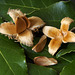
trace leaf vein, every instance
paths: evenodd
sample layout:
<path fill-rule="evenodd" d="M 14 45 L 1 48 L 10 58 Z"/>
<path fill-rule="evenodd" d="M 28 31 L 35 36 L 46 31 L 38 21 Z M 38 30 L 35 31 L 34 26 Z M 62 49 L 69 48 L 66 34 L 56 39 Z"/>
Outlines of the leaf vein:
<path fill-rule="evenodd" d="M 72 62 L 72 61 L 65 59 L 67 58 L 59 57 L 66 61 L 70 63 Z"/>
<path fill-rule="evenodd" d="M 37 9 L 37 10 L 41 8 L 39 8 L 33 7 L 25 6 L 14 4 L 10 4 L 2 3 L 5 5 L 9 5 L 13 6 L 24 7 L 28 8 Z M 0 4 L 2 4 L 1 2 Z"/>
<path fill-rule="evenodd" d="M 24 4 L 23 0 L 21 0 L 22 3 L 25 7 L 25 2 Z"/>
<path fill-rule="evenodd" d="M 33 7 L 32 1 L 30 0 L 31 6 Z"/>
<path fill-rule="evenodd" d="M 0 52 L 1 56 L 2 56 L 9 68 L 12 72 L 14 75 L 15 75 L 15 74 L 8 62 L 1 51 Z"/>
<path fill-rule="evenodd" d="M 41 1 L 46 8 L 47 8 L 46 4 L 41 0 Z"/>

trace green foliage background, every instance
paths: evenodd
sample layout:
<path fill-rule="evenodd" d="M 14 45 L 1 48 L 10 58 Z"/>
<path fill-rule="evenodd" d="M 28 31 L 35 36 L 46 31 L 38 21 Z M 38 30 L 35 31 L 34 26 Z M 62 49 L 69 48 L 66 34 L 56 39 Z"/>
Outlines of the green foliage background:
<path fill-rule="evenodd" d="M 75 52 L 74 54 L 75 50 L 75 43 L 72 43 L 62 44 L 61 48 L 59 49 L 55 56 L 51 56 L 48 52 L 48 44 L 50 40 L 48 37 L 47 43 L 43 51 L 39 53 L 35 53 L 35 52 L 31 50 L 31 47 L 28 47 L 19 43 L 15 43 L 14 40 L 9 40 L 7 36 L 6 38 L 5 36 L 0 34 L 0 75 L 59 75 L 57 74 L 62 75 L 75 75 L 74 69 L 75 67 Z M 46 23 L 46 25 L 54 26 L 55 27 L 60 28 L 60 23 L 61 19 L 65 17 L 69 17 L 75 20 L 75 4 L 73 0 L 72 1 L 68 0 L 69 1 L 52 0 L 0 0 L 0 23 L 4 22 L 5 21 L 12 21 L 12 20 L 7 14 L 7 12 L 9 8 L 12 9 L 20 9 L 22 12 L 27 14 L 27 17 L 36 16 L 37 16 L 43 19 Z M 38 66 L 33 63 L 33 58 L 37 56 L 44 56 L 56 58 L 58 60 L 58 64 L 53 66 L 46 67 Z M 40 28 L 40 31 L 35 33 L 34 36 L 34 45 L 38 42 L 43 33 L 42 32 Z M 70 29 L 74 27 L 75 27 L 75 22 L 70 25 Z M 35 35 L 36 34 L 38 35 Z"/>

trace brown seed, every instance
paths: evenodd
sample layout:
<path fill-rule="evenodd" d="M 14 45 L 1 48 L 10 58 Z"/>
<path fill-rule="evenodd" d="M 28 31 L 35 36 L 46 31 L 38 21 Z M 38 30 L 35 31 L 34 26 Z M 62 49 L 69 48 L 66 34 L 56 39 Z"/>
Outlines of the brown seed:
<path fill-rule="evenodd" d="M 26 28 L 26 22 L 22 19 L 24 18 L 18 17 L 16 19 L 15 25 L 16 23 L 16 32 L 19 33 L 23 32 Z"/>
<path fill-rule="evenodd" d="M 38 52 L 42 51 L 45 46 L 47 41 L 47 38 L 44 34 L 39 41 L 32 49 L 33 51 Z"/>
<path fill-rule="evenodd" d="M 30 26 L 30 22 L 26 16 L 22 16 L 22 17 L 25 21 L 28 29 Z"/>
<path fill-rule="evenodd" d="M 44 56 L 38 56 L 40 57 L 35 57 L 34 59 L 34 63 L 41 66 L 48 66 L 57 64 L 57 60 L 53 58 L 48 58 Z"/>

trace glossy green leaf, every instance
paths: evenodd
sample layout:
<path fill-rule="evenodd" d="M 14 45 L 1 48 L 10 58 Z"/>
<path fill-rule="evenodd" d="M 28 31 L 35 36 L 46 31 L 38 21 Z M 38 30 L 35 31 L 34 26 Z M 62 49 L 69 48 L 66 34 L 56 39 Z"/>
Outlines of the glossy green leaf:
<path fill-rule="evenodd" d="M 60 22 L 62 18 L 67 17 L 73 18 L 75 21 L 75 12 L 74 14 L 75 10 L 74 7 L 75 9 L 75 4 L 71 1 L 65 1 L 67 2 L 63 1 L 59 1 L 61 2 L 57 2 L 44 9 L 38 10 L 30 14 L 31 15 L 33 15 L 41 17 L 46 23 L 46 25 L 50 25 L 55 27 L 60 28 Z M 71 23 L 70 30 L 73 26 L 74 28 L 75 23 L 73 23 L 72 25 Z"/>
<path fill-rule="evenodd" d="M 56 56 L 57 56 L 57 58 L 66 54 L 71 52 L 75 52 L 75 43 L 68 43 L 70 44 L 65 45 L 67 44 L 64 44 L 64 47 L 58 52 Z"/>
<path fill-rule="evenodd" d="M 54 69 L 50 68 L 45 68 L 47 67 L 40 66 L 33 64 L 28 64 L 28 71 L 29 75 L 57 75 L 57 73 Z"/>
<path fill-rule="evenodd" d="M 64 67 L 61 73 L 59 74 L 62 75 L 75 75 L 75 59 L 73 62 Z"/>
<path fill-rule="evenodd" d="M 24 51 L 20 46 L 19 44 L 14 42 L 13 40 L 9 40 L 8 38 L 3 35 L 0 34 L 0 75 L 28 75 L 27 72 L 27 68 L 26 61 L 24 53 Z"/>

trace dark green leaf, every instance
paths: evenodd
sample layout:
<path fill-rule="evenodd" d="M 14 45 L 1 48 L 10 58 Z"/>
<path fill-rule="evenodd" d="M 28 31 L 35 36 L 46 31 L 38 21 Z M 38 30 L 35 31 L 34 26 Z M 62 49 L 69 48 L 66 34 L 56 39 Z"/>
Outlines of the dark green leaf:
<path fill-rule="evenodd" d="M 13 40 L 9 40 L 8 38 L 3 35 L 0 34 L 0 75 L 28 75 L 27 72 L 27 67 L 25 58 L 24 51 L 20 46 L 18 43 L 13 42 Z"/>
<path fill-rule="evenodd" d="M 54 1 L 48 0 L 17 0 L 19 1 L 15 0 L 14 1 L 8 0 L 1 0 L 0 3 L 1 4 L 5 4 L 6 3 L 8 5 L 19 6 L 17 7 L 21 6 L 20 7 L 32 8 L 36 9 L 39 8 L 43 8 L 47 7 L 52 4 L 61 0 L 52 0 Z"/>
<path fill-rule="evenodd" d="M 71 52 L 75 52 L 75 43 L 69 43 L 66 47 L 66 43 L 65 46 L 62 48 L 64 49 L 62 49 L 58 52 L 56 56 L 57 56 L 57 58 L 61 56 Z"/>
<path fill-rule="evenodd" d="M 62 73 L 61 71 L 60 75 L 75 75 L 75 59 L 73 62 L 63 68 Z"/>
<path fill-rule="evenodd" d="M 17 0 L 19 1 L 15 0 L 11 1 L 12 0 L 0 0 L 0 17 L 1 15 L 4 19 L 5 17 L 5 20 L 7 20 L 11 21 L 11 19 L 7 14 L 7 12 L 9 8 L 14 9 L 19 9 L 23 12 L 29 14 L 30 14 L 36 11 L 36 10 L 40 10 L 42 8 L 46 8 L 50 5 L 58 1 L 61 1 L 59 0 L 52 0 L 54 1 L 48 0 Z"/>
<path fill-rule="evenodd" d="M 50 67 L 54 69 L 59 73 L 62 71 L 63 67 L 70 63 L 70 62 L 67 61 L 61 58 L 56 59 L 58 60 L 58 64 L 57 64 L 53 66 Z"/>
<path fill-rule="evenodd" d="M 65 17 L 69 17 L 75 19 L 75 12 L 74 14 L 75 10 L 74 7 L 75 9 L 75 4 L 74 3 L 70 1 L 65 1 L 67 2 L 63 1 L 59 1 L 61 2 L 57 2 L 44 9 L 38 10 L 32 13 L 31 15 L 35 15 L 41 17 L 46 23 L 46 25 L 49 25 L 54 26 L 60 28 L 60 23 L 61 19 Z M 71 24 L 70 28 L 72 28 L 75 24 Z"/>
<path fill-rule="evenodd" d="M 2 17 L 0 17 L 0 23 L 4 22 L 3 21 Z"/>
<path fill-rule="evenodd" d="M 28 71 L 29 75 L 57 75 L 57 73 L 54 69 L 50 68 L 48 68 L 40 66 L 33 64 L 28 64 Z"/>
<path fill-rule="evenodd" d="M 69 62 L 73 62 L 71 61 L 75 60 L 75 52 L 70 52 L 72 53 L 68 53 L 60 57 L 63 59 Z"/>

